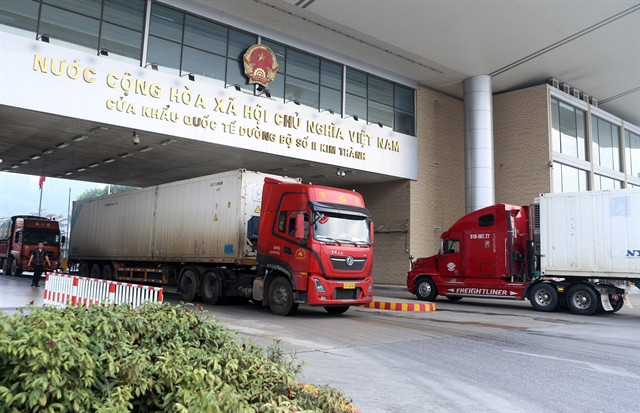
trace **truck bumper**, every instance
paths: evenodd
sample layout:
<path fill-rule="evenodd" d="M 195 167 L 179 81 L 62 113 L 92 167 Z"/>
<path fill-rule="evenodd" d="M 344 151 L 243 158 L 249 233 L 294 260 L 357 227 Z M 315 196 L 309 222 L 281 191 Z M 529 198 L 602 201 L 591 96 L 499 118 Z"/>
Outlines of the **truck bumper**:
<path fill-rule="evenodd" d="M 325 306 L 338 305 L 360 305 L 370 303 L 373 299 L 373 278 L 369 276 L 364 279 L 329 280 L 322 277 L 314 276 L 308 277 L 307 294 L 307 300 L 309 305 Z"/>

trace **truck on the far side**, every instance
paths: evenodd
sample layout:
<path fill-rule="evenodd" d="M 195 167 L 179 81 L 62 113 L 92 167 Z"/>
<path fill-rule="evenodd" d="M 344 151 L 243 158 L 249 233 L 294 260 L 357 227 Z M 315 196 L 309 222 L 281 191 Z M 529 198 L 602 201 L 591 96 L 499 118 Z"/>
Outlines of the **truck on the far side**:
<path fill-rule="evenodd" d="M 10 274 L 18 277 L 23 271 L 34 269 L 27 266 L 31 251 L 42 241 L 52 266 L 48 267 L 45 266 L 45 270 L 56 270 L 60 263 L 60 247 L 65 243 L 65 237 L 61 235 L 58 221 L 40 216 L 26 215 L 18 215 L 0 219 L 0 265 L 4 274 Z"/>
<path fill-rule="evenodd" d="M 548 312 L 567 307 L 574 314 L 590 315 L 600 311 L 616 312 L 622 308 L 626 299 L 626 287 L 632 282 L 640 287 L 640 189 L 543 194 L 528 206 L 499 204 L 483 208 L 465 215 L 442 234 L 440 250 L 436 255 L 414 260 L 407 277 L 407 289 L 421 300 L 432 301 L 440 294 L 455 302 L 464 297 L 476 297 L 521 300 L 528 298 L 535 310 Z"/>
<path fill-rule="evenodd" d="M 373 297 L 373 223 L 361 195 L 355 191 L 301 183 L 298 179 L 243 170 L 235 170 L 101 197 L 74 202 L 71 224 L 70 261 L 78 266 L 79 275 L 176 287 L 186 302 L 200 297 L 207 303 L 216 304 L 228 297 L 244 297 L 269 308 L 277 315 L 292 315 L 300 303 L 323 307 L 331 314 L 344 313 L 350 306 L 370 303 Z"/>

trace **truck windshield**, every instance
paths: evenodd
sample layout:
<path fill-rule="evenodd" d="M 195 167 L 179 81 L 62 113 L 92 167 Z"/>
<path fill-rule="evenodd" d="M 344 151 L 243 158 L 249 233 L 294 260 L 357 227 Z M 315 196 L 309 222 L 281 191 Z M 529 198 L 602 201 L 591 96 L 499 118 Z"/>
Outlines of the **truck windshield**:
<path fill-rule="evenodd" d="M 326 218 L 315 220 L 313 231 L 314 239 L 325 242 L 363 244 L 370 245 L 369 229 L 368 222 L 365 217 L 357 217 L 328 213 L 323 215 Z"/>
<path fill-rule="evenodd" d="M 35 245 L 39 242 L 43 242 L 45 246 L 59 246 L 60 239 L 60 235 L 58 232 L 48 231 L 37 231 L 29 230 L 23 232 L 22 240 L 23 244 L 31 244 Z"/>

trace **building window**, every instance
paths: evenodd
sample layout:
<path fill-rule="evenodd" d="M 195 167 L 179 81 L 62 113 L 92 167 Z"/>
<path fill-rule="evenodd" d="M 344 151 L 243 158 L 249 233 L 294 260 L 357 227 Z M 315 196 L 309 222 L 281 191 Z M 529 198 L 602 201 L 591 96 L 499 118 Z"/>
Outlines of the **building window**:
<path fill-rule="evenodd" d="M 596 174 L 594 176 L 594 181 L 593 190 L 605 190 L 622 189 L 622 182 L 618 180 L 608 177 Z"/>
<path fill-rule="evenodd" d="M 553 180 L 554 184 L 553 188 L 553 192 L 571 192 L 588 191 L 589 188 L 588 175 L 587 171 L 559 163 L 556 162 L 553 167 Z"/>
<path fill-rule="evenodd" d="M 552 130 L 552 147 L 554 151 L 583 160 L 589 160 L 587 155 L 586 124 L 585 112 L 555 98 L 551 98 Z"/>
<path fill-rule="evenodd" d="M 345 116 L 355 116 L 369 123 L 377 123 L 391 128 L 395 131 L 411 135 L 415 135 L 414 118 L 414 90 L 352 68 L 346 67 Z"/>
<path fill-rule="evenodd" d="M 38 3 L 31 1 L 0 1 L 0 25 L 3 31 L 27 37 L 32 37 L 37 31 L 39 7 Z"/>
<path fill-rule="evenodd" d="M 592 116 L 592 153 L 594 165 L 598 165 L 618 171 L 622 171 L 621 167 L 620 134 L 620 127 L 597 117 Z"/>
<path fill-rule="evenodd" d="M 634 133 L 627 130 L 625 130 L 625 144 L 626 166 L 626 171 L 628 176 L 631 176 L 636 178 L 640 178 L 640 135 Z"/>

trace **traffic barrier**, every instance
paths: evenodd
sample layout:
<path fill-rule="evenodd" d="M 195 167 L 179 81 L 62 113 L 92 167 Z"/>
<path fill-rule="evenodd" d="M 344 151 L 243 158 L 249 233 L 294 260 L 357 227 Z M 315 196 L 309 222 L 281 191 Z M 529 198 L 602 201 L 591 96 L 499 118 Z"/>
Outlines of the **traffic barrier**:
<path fill-rule="evenodd" d="M 360 306 L 366 308 L 373 308 L 377 309 L 397 311 L 416 312 L 436 311 L 436 303 L 411 303 L 391 302 L 371 301 L 373 302 Z"/>
<path fill-rule="evenodd" d="M 44 293 L 44 304 L 60 308 L 70 305 L 80 305 L 85 306 L 96 305 L 128 304 L 133 308 L 137 308 L 147 302 L 163 302 L 163 288 L 121 282 L 81 277 L 58 273 L 46 273 L 46 279 Z"/>

